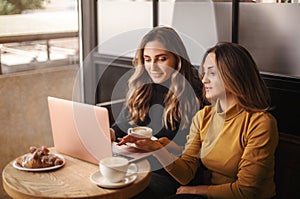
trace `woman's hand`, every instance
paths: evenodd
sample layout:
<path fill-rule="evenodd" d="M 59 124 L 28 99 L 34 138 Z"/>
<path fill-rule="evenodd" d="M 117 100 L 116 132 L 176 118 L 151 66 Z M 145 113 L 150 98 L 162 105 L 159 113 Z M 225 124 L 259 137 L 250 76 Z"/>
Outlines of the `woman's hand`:
<path fill-rule="evenodd" d="M 144 139 L 142 138 L 136 137 L 132 135 L 128 134 L 130 135 L 127 135 L 121 138 L 118 138 L 119 141 L 117 145 L 121 146 L 122 145 L 126 144 L 127 143 L 135 143 L 139 140 Z"/>
<path fill-rule="evenodd" d="M 136 147 L 142 150 L 147 151 L 154 151 L 159 149 L 163 147 L 165 147 L 157 140 L 152 140 L 149 138 L 142 138 L 136 137 L 132 135 L 127 135 L 122 138 L 118 138 L 119 141 L 118 145 L 122 145 L 127 143 L 127 142 L 131 143 L 135 143 Z"/>
<path fill-rule="evenodd" d="M 166 146 L 170 144 L 172 142 L 166 137 L 161 137 L 163 138 L 159 138 L 158 141 L 164 146 Z M 175 144 L 175 143 L 174 142 L 174 144 Z"/>
<path fill-rule="evenodd" d="M 177 190 L 176 194 L 192 194 L 201 195 L 207 197 L 208 186 L 206 185 L 200 185 L 198 186 L 180 186 Z"/>

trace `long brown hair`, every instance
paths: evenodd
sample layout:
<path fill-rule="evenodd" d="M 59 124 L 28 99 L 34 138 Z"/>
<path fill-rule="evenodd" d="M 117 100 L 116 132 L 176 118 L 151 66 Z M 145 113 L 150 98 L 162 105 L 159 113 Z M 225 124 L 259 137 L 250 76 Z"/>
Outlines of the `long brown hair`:
<path fill-rule="evenodd" d="M 128 87 L 129 85 L 129 91 L 127 95 L 126 104 L 129 109 L 130 117 L 131 122 L 137 123 L 139 120 L 144 121 L 150 109 L 150 102 L 153 90 L 152 81 L 145 70 L 144 63 L 144 48 L 148 42 L 155 40 L 161 42 L 166 49 L 173 54 L 176 59 L 177 66 L 175 66 L 175 70 L 171 77 L 171 84 L 168 92 L 164 100 L 165 108 L 163 119 L 164 126 L 168 129 L 176 130 L 176 122 L 181 122 L 183 128 L 188 127 L 191 121 L 191 116 L 199 110 L 199 102 L 191 85 L 194 77 L 193 72 L 194 66 L 190 63 L 188 55 L 183 42 L 175 30 L 169 27 L 156 27 L 146 34 L 143 38 L 136 52 L 133 62 L 135 69 L 134 73 L 129 80 Z M 202 90 L 201 80 L 199 86 Z"/>
<path fill-rule="evenodd" d="M 209 53 L 215 53 L 216 59 L 215 57 L 216 66 L 223 81 L 224 85 L 226 91 L 234 95 L 239 105 L 246 110 L 250 112 L 265 111 L 270 110 L 270 98 L 269 91 L 265 83 L 260 75 L 257 65 L 251 55 L 247 50 L 247 49 L 238 44 L 227 42 L 219 42 L 213 47 L 207 50 L 202 62 L 202 67 L 206 58 Z"/>

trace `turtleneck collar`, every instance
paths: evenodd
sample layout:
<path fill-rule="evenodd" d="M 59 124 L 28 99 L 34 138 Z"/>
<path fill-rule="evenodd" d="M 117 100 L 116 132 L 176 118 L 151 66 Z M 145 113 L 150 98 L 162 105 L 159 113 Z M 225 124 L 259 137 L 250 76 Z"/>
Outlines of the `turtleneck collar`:
<path fill-rule="evenodd" d="M 224 118 L 225 116 L 225 120 L 229 120 L 233 118 L 237 115 L 241 113 L 243 110 L 237 103 L 231 106 L 228 110 L 224 111 L 221 109 L 220 102 L 218 99 L 215 105 L 215 109 L 216 113 L 217 114 L 222 117 Z"/>

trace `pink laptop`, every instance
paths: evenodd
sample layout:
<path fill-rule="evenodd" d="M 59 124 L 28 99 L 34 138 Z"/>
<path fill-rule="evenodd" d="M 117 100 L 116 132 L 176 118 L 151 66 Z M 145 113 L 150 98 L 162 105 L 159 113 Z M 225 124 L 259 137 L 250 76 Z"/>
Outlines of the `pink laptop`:
<path fill-rule="evenodd" d="M 72 101 L 53 97 L 48 97 L 48 105 L 54 145 L 55 150 L 59 153 L 65 154 L 97 165 L 100 159 L 111 156 L 122 156 L 127 158 L 131 162 L 139 160 L 153 154 L 150 152 L 138 151 L 129 146 L 124 145 L 122 146 L 117 146 L 115 142 L 111 144 L 109 125 L 109 118 L 108 111 L 106 108 Z"/>
<path fill-rule="evenodd" d="M 112 156 L 112 150 L 110 138 L 108 112 L 106 108 L 80 103 L 58 98 L 48 97 L 48 104 L 53 137 L 54 147 L 57 152 L 65 154 L 96 164 L 98 164 L 99 160 L 105 157 Z"/>

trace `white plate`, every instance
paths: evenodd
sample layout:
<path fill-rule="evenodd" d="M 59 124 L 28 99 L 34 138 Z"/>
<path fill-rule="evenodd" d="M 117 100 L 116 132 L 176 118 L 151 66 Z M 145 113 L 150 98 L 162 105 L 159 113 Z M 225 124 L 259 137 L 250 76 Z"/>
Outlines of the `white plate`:
<path fill-rule="evenodd" d="M 37 168 L 29 168 L 23 167 L 17 164 L 16 159 L 13 163 L 13 167 L 19 170 L 26 171 L 36 172 L 45 171 L 54 170 L 59 168 L 63 166 L 64 166 L 65 162 L 65 160 L 63 156 L 58 154 L 53 154 L 59 157 L 61 160 L 62 158 L 63 163 L 61 165 L 51 166 L 53 167 Z"/>
<path fill-rule="evenodd" d="M 105 177 L 103 177 L 100 171 L 97 171 L 91 175 L 90 178 L 91 182 L 92 182 L 97 185 L 104 188 L 119 188 L 130 185 L 131 184 L 136 180 L 137 176 L 137 174 L 132 174 L 126 177 L 121 181 L 116 183 L 108 181 Z M 129 172 L 130 174 L 130 171 Z"/>
<path fill-rule="evenodd" d="M 127 142 L 126 145 L 132 147 L 137 148 L 135 144 L 136 143 L 131 143 Z M 151 139 L 152 140 L 158 140 L 156 137 L 152 136 Z"/>

